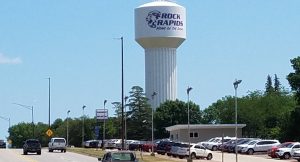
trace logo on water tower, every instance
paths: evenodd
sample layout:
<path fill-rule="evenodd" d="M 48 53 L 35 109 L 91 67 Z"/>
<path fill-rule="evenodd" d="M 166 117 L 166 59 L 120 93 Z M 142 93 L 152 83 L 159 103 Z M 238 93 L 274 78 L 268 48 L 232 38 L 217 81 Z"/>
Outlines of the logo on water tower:
<path fill-rule="evenodd" d="M 160 16 L 161 18 L 161 12 L 160 12 L 156 10 L 149 12 L 147 17 L 146 18 L 147 23 L 148 21 L 148 26 L 152 28 L 156 28 L 157 24 L 157 20 L 158 20 Z"/>
<path fill-rule="evenodd" d="M 153 28 L 157 30 L 183 30 L 183 28 L 182 28 L 184 25 L 182 18 L 181 20 L 181 15 L 177 13 L 169 13 L 161 12 L 157 10 L 154 10 L 149 12 L 146 18 L 147 23 L 150 28 Z"/>

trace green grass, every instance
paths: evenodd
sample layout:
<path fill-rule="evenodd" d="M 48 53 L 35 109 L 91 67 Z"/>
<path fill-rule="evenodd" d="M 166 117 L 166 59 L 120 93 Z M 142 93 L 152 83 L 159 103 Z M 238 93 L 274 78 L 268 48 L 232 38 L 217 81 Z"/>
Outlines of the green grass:
<path fill-rule="evenodd" d="M 101 149 L 87 148 L 68 148 L 68 151 L 80 154 L 91 156 L 96 158 L 100 157 L 103 157 L 104 153 L 106 152 Z M 175 162 L 172 160 L 166 159 L 153 156 L 147 155 L 150 153 L 143 153 L 142 157 L 141 154 L 138 150 L 136 153 L 136 155 L 139 160 L 139 162 Z"/>

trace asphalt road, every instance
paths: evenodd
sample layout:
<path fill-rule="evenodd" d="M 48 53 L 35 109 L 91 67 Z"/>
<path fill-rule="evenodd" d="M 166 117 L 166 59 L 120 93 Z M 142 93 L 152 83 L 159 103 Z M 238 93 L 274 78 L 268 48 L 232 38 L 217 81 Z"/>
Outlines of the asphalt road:
<path fill-rule="evenodd" d="M 43 149 L 41 155 L 31 154 L 30 153 L 27 155 L 23 155 L 22 149 L 0 149 L 0 162 L 97 162 L 97 158 L 87 156 L 74 153 L 70 152 L 63 153 L 59 152 L 54 152 L 50 153 L 47 149 Z M 285 160 L 273 159 L 269 157 L 265 154 L 249 155 L 240 155 L 239 153 L 238 158 L 238 162 L 296 162 L 298 161 L 292 159 L 288 160 Z M 213 152 L 213 159 L 209 161 L 205 159 L 197 160 L 193 160 L 193 162 L 204 162 L 202 161 L 213 162 L 235 162 L 235 154 L 231 154 L 225 153 L 223 155 L 223 161 L 222 160 L 222 153 L 218 152 Z M 184 162 L 188 161 L 185 159 L 181 159 L 177 158 L 169 157 L 165 155 L 155 155 L 159 157 L 176 161 Z M 150 153 L 146 153 L 144 154 L 148 154 Z M 138 161 L 142 161 L 141 159 Z"/>
<path fill-rule="evenodd" d="M 97 158 L 82 155 L 70 152 L 63 153 L 59 152 L 48 152 L 48 149 L 43 149 L 41 155 L 39 155 L 28 153 L 28 155 L 23 155 L 23 153 L 22 149 L 0 149 L 0 162 L 98 162 Z"/>

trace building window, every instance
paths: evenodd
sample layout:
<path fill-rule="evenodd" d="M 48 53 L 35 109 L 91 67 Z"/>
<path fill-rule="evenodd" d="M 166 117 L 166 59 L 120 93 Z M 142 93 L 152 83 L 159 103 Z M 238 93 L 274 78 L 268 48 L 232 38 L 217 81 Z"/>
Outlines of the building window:
<path fill-rule="evenodd" d="M 194 138 L 197 138 L 198 137 L 198 133 L 196 132 L 194 132 Z"/>
<path fill-rule="evenodd" d="M 176 140 L 178 140 L 178 134 L 176 134 Z"/>
<path fill-rule="evenodd" d="M 193 133 L 191 131 L 190 136 L 191 137 L 193 137 Z"/>

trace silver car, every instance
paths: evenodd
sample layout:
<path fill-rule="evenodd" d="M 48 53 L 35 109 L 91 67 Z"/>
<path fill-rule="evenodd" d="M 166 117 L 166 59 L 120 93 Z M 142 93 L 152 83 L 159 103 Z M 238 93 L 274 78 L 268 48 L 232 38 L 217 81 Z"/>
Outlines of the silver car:
<path fill-rule="evenodd" d="M 105 153 L 103 156 L 103 158 L 98 158 L 98 161 L 105 162 L 138 162 L 138 158 L 137 160 L 135 153 L 131 151 L 112 151 Z"/>

